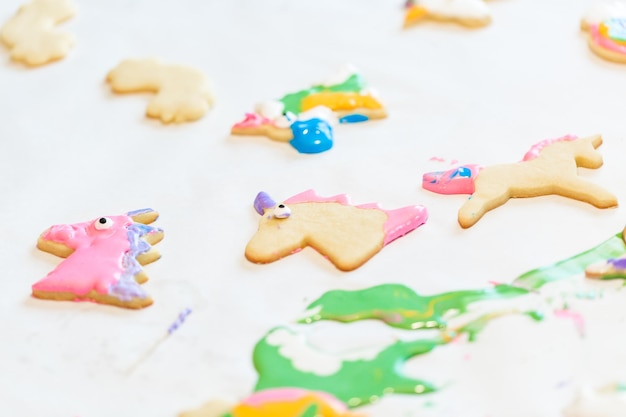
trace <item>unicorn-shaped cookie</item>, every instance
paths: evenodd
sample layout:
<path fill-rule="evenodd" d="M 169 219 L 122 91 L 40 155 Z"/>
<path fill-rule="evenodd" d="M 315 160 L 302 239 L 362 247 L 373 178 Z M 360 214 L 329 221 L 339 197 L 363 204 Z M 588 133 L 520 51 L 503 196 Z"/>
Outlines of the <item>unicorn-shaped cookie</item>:
<path fill-rule="evenodd" d="M 0 40 L 11 49 L 11 58 L 16 61 L 22 62 L 30 66 L 38 66 L 65 57 L 75 42 L 72 35 L 55 30 L 55 26 L 75 15 L 75 8 L 72 0 L 34 0 L 29 3 L 21 6 L 18 12 L 0 28 Z"/>
<path fill-rule="evenodd" d="M 107 74 L 107 80 L 110 84 L 113 91 L 117 93 L 152 92 L 157 94 L 149 102 L 146 112 L 147 116 L 154 118 L 160 118 L 163 123 L 193 121 L 199 119 L 213 106 L 214 96 L 210 82 L 200 70 L 188 66 L 173 64 L 166 64 L 157 59 L 147 59 L 128 59 L 121 62 Z"/>
<path fill-rule="evenodd" d="M 268 263 L 289 255 L 310 246 L 328 258 L 338 269 L 346 271 L 355 269 L 363 264 L 390 242 L 424 224 L 427 219 L 427 210 L 422 206 L 409 206 L 393 210 L 383 210 L 377 204 L 351 205 L 346 194 L 326 198 L 318 196 L 313 190 L 308 190 L 277 204 L 264 191 L 258 194 L 254 203 L 255 210 L 262 216 L 258 230 L 245 249 L 245 255 L 250 261 L 258 263 Z"/>
<path fill-rule="evenodd" d="M 460 209 L 458 216 L 459 224 L 464 228 L 471 227 L 487 212 L 504 204 L 511 198 L 540 196 L 554 194 L 590 203 L 599 208 L 617 207 L 617 198 L 604 188 L 579 177 L 577 167 L 598 168 L 603 164 L 602 156 L 596 149 L 603 143 L 600 135 L 583 138 L 569 135 L 563 137 L 541 141 L 532 147 L 520 162 L 482 167 L 475 165 L 464 165 L 466 175 L 454 175 L 461 167 L 456 167 L 449 171 L 424 174 L 422 182 L 425 189 L 445 194 L 462 193 L 473 193 Z M 463 181 L 462 186 L 456 187 L 451 184 L 455 181 Z M 469 180 L 473 180 L 474 187 L 469 186 Z"/>
<path fill-rule="evenodd" d="M 46 230 L 38 239 L 37 248 L 66 259 L 44 278 L 32 286 L 32 293 L 36 298 L 59 300 L 87 300 L 129 308 L 141 308 L 152 304 L 152 300 L 139 284 L 148 280 L 140 266 L 160 259 L 160 254 L 150 246 L 159 242 L 163 237 L 163 230 L 147 225 L 158 218 L 158 213 L 150 209 L 144 209 L 117 216 L 101 217 L 91 221 L 73 224 L 55 225 Z"/>
<path fill-rule="evenodd" d="M 338 121 L 342 123 L 352 123 L 387 117 L 387 111 L 372 90 L 366 88 L 365 80 L 353 66 L 346 65 L 335 75 L 322 83 L 288 94 L 277 100 L 267 100 L 256 105 L 254 112 L 246 114 L 245 119 L 232 126 L 231 131 L 232 135 L 263 135 L 277 141 L 288 142 L 300 153 L 319 153 L 331 149 L 333 145 L 333 126 Z"/>
<path fill-rule="evenodd" d="M 364 415 L 350 412 L 345 404 L 330 394 L 322 391 L 315 391 L 290 387 L 277 388 L 262 390 L 254 393 L 237 404 L 232 405 L 224 401 L 214 400 L 209 402 L 197 410 L 181 413 L 178 417 L 364 417 Z"/>

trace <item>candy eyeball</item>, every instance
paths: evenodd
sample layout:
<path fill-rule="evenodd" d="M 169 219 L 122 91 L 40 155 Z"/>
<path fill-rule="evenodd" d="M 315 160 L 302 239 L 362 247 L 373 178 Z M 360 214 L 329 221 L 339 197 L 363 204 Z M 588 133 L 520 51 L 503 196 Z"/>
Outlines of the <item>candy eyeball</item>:
<path fill-rule="evenodd" d="M 94 221 L 94 228 L 97 230 L 103 230 L 108 229 L 113 226 L 113 222 L 110 218 L 104 217 L 100 217 L 100 218 Z"/>
<path fill-rule="evenodd" d="M 276 206 L 273 213 L 274 217 L 280 219 L 284 219 L 289 217 L 291 213 L 291 210 L 286 205 L 281 203 Z"/>

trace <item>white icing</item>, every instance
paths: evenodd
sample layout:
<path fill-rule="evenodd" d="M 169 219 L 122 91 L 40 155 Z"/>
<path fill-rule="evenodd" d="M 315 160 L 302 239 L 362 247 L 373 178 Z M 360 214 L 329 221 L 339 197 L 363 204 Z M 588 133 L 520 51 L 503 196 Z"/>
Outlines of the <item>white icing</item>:
<path fill-rule="evenodd" d="M 273 120 L 283 115 L 284 108 L 284 104 L 282 102 L 274 100 L 268 100 L 256 104 L 255 109 L 256 113 L 271 120 Z"/>
<path fill-rule="evenodd" d="M 347 80 L 351 75 L 358 73 L 358 71 L 353 65 L 349 64 L 345 64 L 340 68 L 338 72 L 333 75 L 329 77 L 320 84 L 326 87 L 329 87 L 335 85 L 340 84 Z"/>
<path fill-rule="evenodd" d="M 337 355 L 330 355 L 316 350 L 308 345 L 303 335 L 294 333 L 284 328 L 278 328 L 266 337 L 266 342 L 273 346 L 280 346 L 279 353 L 284 357 L 291 360 L 293 367 L 303 372 L 309 372 L 317 375 L 324 376 L 332 375 L 340 370 L 344 361 L 370 360 L 380 353 L 381 348 L 362 349 L 357 351 L 350 352 L 341 356 Z"/>
<path fill-rule="evenodd" d="M 299 114 L 297 119 L 302 121 L 309 120 L 314 118 L 318 118 L 324 120 L 328 122 L 332 125 L 337 125 L 338 121 L 337 117 L 331 109 L 325 106 L 317 106 Z"/>
<path fill-rule="evenodd" d="M 626 2 L 622 0 L 610 0 L 606 1 L 598 1 L 584 14 L 583 19 L 587 24 L 598 24 L 605 20 L 612 18 L 619 18 L 626 17 Z"/>
<path fill-rule="evenodd" d="M 613 389 L 600 389 L 596 390 L 588 387 L 581 389 L 574 401 L 563 410 L 563 417 L 622 417 L 626 416 L 626 392 Z"/>
<path fill-rule="evenodd" d="M 490 17 L 490 10 L 484 2 L 483 0 L 419 0 L 416 4 L 426 9 L 429 13 L 454 18 L 460 18 L 483 19 Z"/>
<path fill-rule="evenodd" d="M 272 119 L 274 125 L 279 128 L 289 128 L 293 122 L 294 121 L 292 117 L 289 117 L 289 115 L 284 115 L 280 114 L 282 115 L 276 117 Z"/>

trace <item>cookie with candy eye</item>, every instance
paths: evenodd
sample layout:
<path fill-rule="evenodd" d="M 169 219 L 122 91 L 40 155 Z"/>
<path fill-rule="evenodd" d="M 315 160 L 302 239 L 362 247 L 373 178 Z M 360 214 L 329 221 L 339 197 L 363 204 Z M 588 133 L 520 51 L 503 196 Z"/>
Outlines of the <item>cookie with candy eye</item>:
<path fill-rule="evenodd" d="M 117 216 L 100 217 L 90 221 L 80 223 L 56 225 L 49 228 L 38 238 L 37 247 L 44 251 L 66 259 L 45 277 L 32 286 L 32 293 L 35 298 L 65 301 L 89 301 L 129 308 L 141 308 L 152 304 L 152 300 L 145 290 L 139 285 L 148 280 L 141 267 L 160 258 L 159 253 L 151 247 L 163 238 L 163 230 L 149 225 L 159 216 L 155 210 L 144 209 Z"/>
<path fill-rule="evenodd" d="M 244 119 L 231 127 L 231 135 L 256 135 L 265 136 L 276 141 L 288 142 L 300 153 L 321 153 L 333 147 L 334 127 L 336 123 L 354 123 L 387 117 L 386 109 L 373 92 L 367 89 L 363 78 L 352 66 L 347 66 L 337 75 L 324 82 L 296 92 L 288 94 L 277 100 L 264 101 L 258 104 L 253 112 L 247 113 Z"/>
<path fill-rule="evenodd" d="M 254 209 L 262 216 L 256 233 L 246 246 L 245 255 L 248 260 L 257 263 L 268 263 L 297 252 L 309 246 L 328 258 L 338 269 L 348 271 L 359 267 L 390 242 L 408 233 L 427 221 L 427 210 L 422 206 L 409 206 L 393 210 L 383 210 L 376 204 L 352 205 L 345 194 L 326 198 L 318 196 L 314 191 L 310 190 L 294 196 L 277 205 L 265 192 L 259 193 L 254 202 Z"/>

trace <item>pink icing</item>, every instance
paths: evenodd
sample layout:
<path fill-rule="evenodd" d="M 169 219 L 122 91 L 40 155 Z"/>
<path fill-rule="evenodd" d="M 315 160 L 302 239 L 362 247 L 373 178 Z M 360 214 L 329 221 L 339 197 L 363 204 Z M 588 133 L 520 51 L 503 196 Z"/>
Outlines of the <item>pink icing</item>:
<path fill-rule="evenodd" d="M 537 143 L 533 145 L 530 149 L 524 156 L 522 160 L 527 161 L 534 159 L 538 157 L 540 152 L 547 146 L 552 144 L 552 143 L 564 141 L 571 141 L 577 139 L 578 137 L 574 135 L 565 135 L 565 136 L 557 138 L 550 139 L 546 139 Z"/>
<path fill-rule="evenodd" d="M 260 115 L 255 113 L 246 113 L 244 121 L 237 123 L 232 127 L 237 128 L 243 128 L 258 127 L 263 125 L 272 124 L 271 120 Z"/>
<path fill-rule="evenodd" d="M 308 394 L 313 394 L 323 400 L 330 407 L 337 412 L 343 412 L 347 411 L 347 407 L 343 403 L 333 396 L 325 392 L 313 391 L 309 391 L 298 388 L 275 388 L 261 391 L 254 393 L 241 402 L 244 404 L 254 407 L 259 407 L 265 403 L 294 401 Z"/>
<path fill-rule="evenodd" d="M 589 27 L 589 32 L 592 39 L 594 43 L 610 51 L 626 55 L 626 46 L 613 41 L 609 38 L 604 37 L 599 31 L 599 24 L 594 24 Z"/>
<path fill-rule="evenodd" d="M 108 217 L 114 223 L 110 229 L 97 230 L 94 226 L 94 221 L 79 223 L 71 225 L 59 225 L 53 226 L 42 235 L 43 239 L 63 244 L 73 249 L 74 252 L 45 277 L 33 285 L 33 290 L 52 292 L 68 292 L 83 296 L 93 289 L 102 294 L 107 294 L 110 286 L 118 281 L 124 269 L 122 261 L 125 253 L 129 251 L 130 245 L 126 227 L 134 222 L 128 215 Z"/>
<path fill-rule="evenodd" d="M 431 172 L 423 174 L 422 185 L 424 189 L 441 194 L 451 195 L 454 194 L 473 194 L 475 190 L 475 186 L 474 181 L 479 172 L 483 167 L 477 164 L 466 164 L 464 165 L 456 166 L 446 171 Z M 470 176 L 463 176 L 458 174 L 459 169 L 464 168 L 470 171 Z"/>
<path fill-rule="evenodd" d="M 376 203 L 370 203 L 355 206 L 355 207 L 365 209 L 373 209 L 382 211 L 387 214 L 388 218 L 383 227 L 385 236 L 383 244 L 385 245 L 415 229 L 426 222 L 428 215 L 426 208 L 422 206 L 409 206 L 393 210 L 384 210 Z M 308 190 L 286 199 L 285 204 L 293 204 L 311 202 L 315 202 L 319 203 L 326 202 L 333 202 L 345 205 L 351 205 L 348 195 L 342 194 L 330 197 L 322 197 L 316 194 L 315 190 Z"/>
<path fill-rule="evenodd" d="M 585 332 L 585 319 L 580 313 L 569 310 L 561 309 L 563 310 L 555 310 L 554 315 L 559 318 L 564 318 L 573 320 L 574 325 L 581 336 L 584 336 Z"/>

